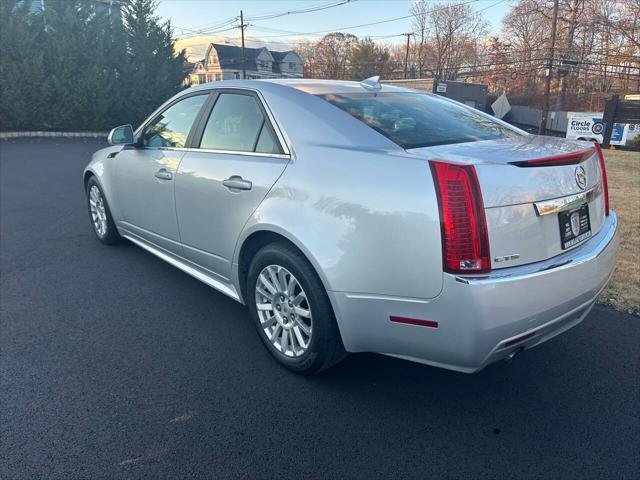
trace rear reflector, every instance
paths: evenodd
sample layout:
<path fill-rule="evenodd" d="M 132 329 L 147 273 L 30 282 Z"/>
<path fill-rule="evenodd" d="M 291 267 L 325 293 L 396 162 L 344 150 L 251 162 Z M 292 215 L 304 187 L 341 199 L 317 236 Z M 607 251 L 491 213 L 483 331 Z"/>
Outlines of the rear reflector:
<path fill-rule="evenodd" d="M 427 320 L 423 320 L 404 317 L 394 316 L 390 316 L 390 321 L 394 323 L 400 323 L 420 326 L 432 328 L 438 328 L 438 322 Z"/>
<path fill-rule="evenodd" d="M 516 338 L 505 343 L 504 347 L 509 347 L 526 340 L 534 336 L 536 332 L 531 332 L 529 333 L 524 335 Z"/>
<path fill-rule="evenodd" d="M 598 157 L 601 171 L 603 191 L 604 192 L 605 214 L 607 216 L 609 216 L 609 203 L 608 184 L 604 159 L 603 153 L 600 145 L 596 142 L 595 147 Z"/>
<path fill-rule="evenodd" d="M 593 148 L 589 148 L 581 151 L 534 159 L 523 161 L 510 162 L 510 164 L 520 167 L 534 167 L 553 166 L 572 165 L 580 163 L 592 156 L 595 152 Z"/>
<path fill-rule="evenodd" d="M 473 165 L 463 165 L 453 164 L 437 161 L 430 161 L 430 165 L 434 179 L 438 199 L 442 237 L 443 259 L 443 270 L 452 273 L 488 273 L 491 267 L 488 236 L 482 196 L 475 169 Z"/>

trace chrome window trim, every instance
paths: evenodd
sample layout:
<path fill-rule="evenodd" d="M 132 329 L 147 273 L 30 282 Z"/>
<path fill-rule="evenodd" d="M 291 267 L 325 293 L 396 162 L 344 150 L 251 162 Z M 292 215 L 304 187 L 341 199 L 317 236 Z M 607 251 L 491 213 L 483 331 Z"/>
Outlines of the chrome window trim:
<path fill-rule="evenodd" d="M 293 158 L 289 144 L 266 101 L 260 90 L 243 86 L 213 86 L 209 88 L 200 88 L 191 91 L 187 90 L 185 94 L 167 101 L 152 113 L 134 132 L 134 136 L 138 137 L 156 117 L 174 104 L 183 99 L 190 96 L 203 95 L 210 95 L 213 93 L 218 93 L 226 89 L 243 90 L 255 93 L 268 117 L 269 120 L 283 150 L 283 154 L 267 154 L 255 152 L 235 151 L 228 151 L 208 149 L 189 149 L 185 147 L 142 147 L 145 148 L 198 151 L 207 151 L 213 153 L 243 154 L 254 156 L 269 156 L 279 158 Z"/>
<path fill-rule="evenodd" d="M 253 157 L 267 157 L 285 159 L 289 159 L 292 157 L 288 154 L 263 153 L 261 152 L 237 151 L 226 150 L 208 149 L 197 148 L 179 147 L 155 147 L 156 149 L 161 150 L 175 151 L 192 152 L 208 153 L 221 154 L 226 154 L 246 156 Z"/>
<path fill-rule="evenodd" d="M 603 184 L 599 183 L 594 187 L 587 191 L 567 196 L 538 202 L 534 202 L 534 207 L 537 215 L 542 216 L 557 213 L 572 206 L 577 206 L 590 201 L 597 197 L 601 192 Z"/>
<path fill-rule="evenodd" d="M 210 92 L 217 92 L 224 93 L 224 89 L 243 90 L 255 93 L 259 100 L 264 110 L 267 114 L 269 120 L 283 150 L 283 154 L 265 154 L 256 152 L 240 151 L 229 151 L 209 149 L 194 149 L 198 151 L 207 151 L 215 153 L 223 153 L 240 154 L 264 156 L 272 156 L 280 158 L 291 158 L 291 152 L 289 145 L 284 136 L 280 127 L 262 94 L 259 90 L 243 86 L 222 86 L 218 87 L 214 87 L 208 90 Z"/>
<path fill-rule="evenodd" d="M 190 97 L 198 96 L 202 95 L 209 96 L 212 94 L 209 90 L 201 89 L 190 91 L 186 90 L 184 94 L 170 98 L 156 109 L 153 113 L 144 120 L 134 132 L 134 139 L 137 141 L 151 123 L 161 114 L 181 101 Z M 159 149 L 165 147 L 154 147 L 142 146 L 137 148 Z M 194 120 L 194 123 L 191 128 L 192 129 L 202 112 L 202 108 L 201 110 Z M 206 100 L 202 107 L 206 106 Z M 189 133 L 191 133 L 190 129 Z"/>

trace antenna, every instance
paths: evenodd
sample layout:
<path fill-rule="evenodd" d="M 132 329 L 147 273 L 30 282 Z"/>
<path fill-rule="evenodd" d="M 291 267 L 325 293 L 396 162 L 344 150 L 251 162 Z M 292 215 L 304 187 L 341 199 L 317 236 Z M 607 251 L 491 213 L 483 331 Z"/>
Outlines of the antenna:
<path fill-rule="evenodd" d="M 367 90 L 373 91 L 377 91 L 381 90 L 382 86 L 380 82 L 380 76 L 378 75 L 366 79 L 360 82 L 360 85 Z"/>

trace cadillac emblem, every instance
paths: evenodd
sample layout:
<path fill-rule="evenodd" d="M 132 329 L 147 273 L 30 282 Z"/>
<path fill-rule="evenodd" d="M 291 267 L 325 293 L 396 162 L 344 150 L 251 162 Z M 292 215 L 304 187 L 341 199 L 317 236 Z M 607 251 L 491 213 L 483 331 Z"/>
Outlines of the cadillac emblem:
<path fill-rule="evenodd" d="M 578 166 L 575 170 L 575 179 L 577 184 L 579 188 L 583 190 L 586 188 L 587 184 L 587 175 L 585 170 L 583 166 Z"/>

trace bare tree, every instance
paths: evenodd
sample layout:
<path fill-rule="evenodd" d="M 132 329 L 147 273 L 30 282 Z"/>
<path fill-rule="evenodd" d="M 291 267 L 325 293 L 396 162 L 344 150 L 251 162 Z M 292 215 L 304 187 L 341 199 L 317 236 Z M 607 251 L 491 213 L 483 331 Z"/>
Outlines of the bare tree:
<path fill-rule="evenodd" d="M 640 38 L 639 0 L 560 0 L 556 49 L 552 74 L 552 100 L 556 109 L 566 110 L 575 109 L 601 109 L 605 99 L 614 91 L 622 93 L 640 87 L 640 49 L 637 42 Z M 517 96 L 530 105 L 535 103 L 546 74 L 545 64 L 549 56 L 549 36 L 552 6 L 551 0 L 519 0 L 504 18 L 500 44 L 495 44 L 494 48 L 502 48 L 509 62 L 502 62 L 505 66 L 496 65 L 490 66 L 491 76 L 486 76 L 484 81 L 493 82 L 501 68 L 512 70 L 511 77 L 502 76 L 513 100 L 518 101 Z"/>
<path fill-rule="evenodd" d="M 620 0 L 609 2 L 613 4 L 610 9 L 603 9 L 595 12 L 594 20 L 600 24 L 609 26 L 612 32 L 621 36 L 633 45 L 640 50 L 640 0 Z"/>
<path fill-rule="evenodd" d="M 411 8 L 413 33 L 408 64 L 410 77 L 423 76 L 455 80 L 482 81 L 488 84 L 492 93 L 508 92 L 511 99 L 535 106 L 541 97 L 550 51 L 551 14 L 554 0 L 517 0 L 504 18 L 501 34 L 487 39 L 487 24 L 479 13 L 469 5 L 432 3 L 428 0 L 416 0 Z M 640 0 L 560 0 L 556 48 L 553 61 L 551 99 L 555 109 L 599 110 L 611 92 L 640 91 Z M 303 42 L 297 50 L 305 60 L 305 75 L 320 78 L 360 78 L 373 72 L 382 74 L 387 78 L 403 78 L 406 46 L 398 42 L 384 47 L 369 41 L 360 43 L 355 36 L 335 31 L 316 42 Z"/>
<path fill-rule="evenodd" d="M 424 13 L 419 12 L 420 18 L 419 22 L 425 21 L 427 39 L 420 55 L 424 55 L 425 61 L 421 68 L 428 70 L 438 79 L 455 79 L 464 65 L 472 65 L 477 62 L 480 41 L 486 34 L 489 26 L 480 13 L 475 11 L 469 4 L 446 3 L 425 7 Z"/>
<path fill-rule="evenodd" d="M 415 43 L 411 53 L 412 62 L 419 78 L 422 77 L 426 59 L 426 45 L 429 39 L 428 35 L 429 27 L 429 9 L 425 0 L 419 0 L 412 5 L 410 12 L 413 16 L 412 25 L 414 35 Z"/>
<path fill-rule="evenodd" d="M 509 69 L 515 87 L 535 94 L 538 89 L 540 82 L 535 70 L 530 70 L 541 64 L 544 51 L 540 48 L 545 45 L 549 30 L 548 20 L 533 9 L 531 1 L 523 1 L 513 7 L 503 19 L 503 45 L 507 50 L 508 58 L 513 61 Z"/>
<path fill-rule="evenodd" d="M 303 73 L 304 77 L 315 78 L 316 76 L 314 69 L 316 62 L 315 48 L 316 42 L 306 40 L 297 44 L 295 50 L 300 56 L 304 63 L 304 71 Z"/>

